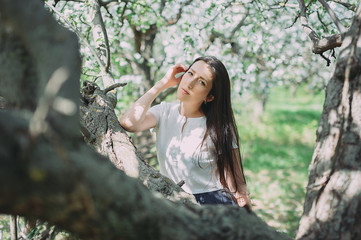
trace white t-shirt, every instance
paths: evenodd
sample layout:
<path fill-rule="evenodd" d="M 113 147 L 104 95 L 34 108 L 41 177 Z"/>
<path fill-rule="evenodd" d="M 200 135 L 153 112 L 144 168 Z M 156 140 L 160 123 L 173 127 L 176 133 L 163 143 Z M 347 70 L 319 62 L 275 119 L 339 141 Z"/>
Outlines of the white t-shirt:
<path fill-rule="evenodd" d="M 180 115 L 179 110 L 180 103 L 167 103 L 163 102 L 149 109 L 149 111 L 155 115 L 157 119 L 157 125 L 154 130 L 155 130 L 157 137 L 156 143 L 160 172 L 171 179 L 177 184 L 184 179 L 185 183 L 182 187 L 184 191 L 194 194 L 213 191 L 223 189 L 217 173 L 216 159 L 214 155 L 214 146 L 209 136 L 201 147 L 201 145 L 206 129 L 206 117 L 190 118 Z"/>

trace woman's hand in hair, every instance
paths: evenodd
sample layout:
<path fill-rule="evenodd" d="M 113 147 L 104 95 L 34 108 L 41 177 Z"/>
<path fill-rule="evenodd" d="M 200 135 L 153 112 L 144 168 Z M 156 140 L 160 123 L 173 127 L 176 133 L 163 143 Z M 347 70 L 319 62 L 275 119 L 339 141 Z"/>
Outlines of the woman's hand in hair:
<path fill-rule="evenodd" d="M 163 85 L 161 86 L 165 89 L 175 86 L 179 83 L 182 78 L 182 76 L 178 76 L 178 74 L 182 73 L 187 71 L 187 67 L 185 65 L 181 64 L 176 64 L 168 70 L 164 77 L 158 82 Z"/>

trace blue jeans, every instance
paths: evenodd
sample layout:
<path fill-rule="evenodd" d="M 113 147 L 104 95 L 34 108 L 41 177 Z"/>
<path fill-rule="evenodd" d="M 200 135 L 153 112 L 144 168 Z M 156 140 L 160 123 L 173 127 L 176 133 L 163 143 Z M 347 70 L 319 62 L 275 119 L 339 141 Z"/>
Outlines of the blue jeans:
<path fill-rule="evenodd" d="M 193 194 L 195 197 L 198 203 L 202 205 L 205 204 L 226 204 L 237 205 L 233 199 L 233 197 L 231 193 L 227 190 L 225 190 L 221 189 L 223 190 L 218 190 L 210 192 L 201 193 L 197 194 Z"/>

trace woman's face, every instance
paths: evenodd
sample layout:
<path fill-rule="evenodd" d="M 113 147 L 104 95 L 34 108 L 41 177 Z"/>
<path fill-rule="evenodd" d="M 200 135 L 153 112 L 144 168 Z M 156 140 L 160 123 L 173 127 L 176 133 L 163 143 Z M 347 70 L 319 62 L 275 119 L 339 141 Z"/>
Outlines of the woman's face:
<path fill-rule="evenodd" d="M 205 101 L 209 102 L 213 100 L 214 96 L 207 96 L 212 88 L 213 80 L 213 75 L 210 69 L 208 64 L 201 60 L 194 63 L 183 76 L 178 87 L 177 94 L 178 99 L 183 102 L 192 103 L 196 104 L 200 106 Z"/>

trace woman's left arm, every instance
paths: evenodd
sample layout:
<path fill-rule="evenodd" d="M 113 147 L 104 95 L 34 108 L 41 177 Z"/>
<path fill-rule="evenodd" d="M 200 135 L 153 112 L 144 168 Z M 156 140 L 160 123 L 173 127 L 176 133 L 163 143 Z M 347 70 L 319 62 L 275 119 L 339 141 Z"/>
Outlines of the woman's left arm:
<path fill-rule="evenodd" d="M 233 165 L 235 177 L 235 179 L 233 179 L 232 173 L 230 169 L 227 170 L 226 177 L 227 185 L 229 186 L 230 190 L 234 195 L 237 200 L 237 204 L 241 207 L 245 207 L 249 209 L 250 210 L 252 209 L 249 195 L 247 187 L 241 165 L 240 161 L 240 157 L 238 149 L 233 149 L 232 151 L 233 161 Z M 238 182 L 237 183 L 237 191 L 236 189 L 236 185 L 234 181 Z"/>

